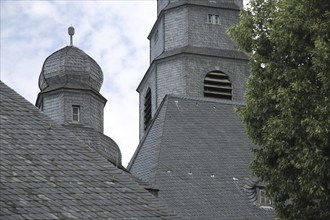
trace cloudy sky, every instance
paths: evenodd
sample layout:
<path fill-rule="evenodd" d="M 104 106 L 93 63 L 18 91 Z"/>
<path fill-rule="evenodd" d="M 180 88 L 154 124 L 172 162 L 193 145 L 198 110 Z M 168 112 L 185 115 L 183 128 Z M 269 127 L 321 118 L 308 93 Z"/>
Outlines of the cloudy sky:
<path fill-rule="evenodd" d="M 70 40 L 66 29 L 71 25 L 75 27 L 74 44 L 96 60 L 103 70 L 104 76 L 104 82 L 100 92 L 108 101 L 105 108 L 105 120 L 104 133 L 114 139 L 121 149 L 123 157 L 123 165 L 127 165 L 138 144 L 138 94 L 135 89 L 149 66 L 149 44 L 147 36 L 156 18 L 156 1 L 147 0 L 143 1 L 117 1 L 1 1 L 1 80 L 28 100 L 34 104 L 39 91 L 38 84 L 38 79 L 44 60 L 52 53 L 68 45 Z"/>
<path fill-rule="evenodd" d="M 156 19 L 156 0 L 129 0 L 87 1 L 16 1 L 1 0 L 1 80 L 29 101 L 34 104 L 39 91 L 38 84 L 38 79 L 44 60 L 52 53 L 70 44 L 67 29 L 71 25 L 75 27 L 74 44 L 96 60 L 104 72 L 104 81 L 100 93 L 108 100 L 104 112 L 105 118 L 104 133 L 116 141 L 121 150 L 123 158 L 123 166 L 127 165 L 138 144 L 138 95 L 136 89 L 149 65 L 149 43 L 147 37 Z"/>

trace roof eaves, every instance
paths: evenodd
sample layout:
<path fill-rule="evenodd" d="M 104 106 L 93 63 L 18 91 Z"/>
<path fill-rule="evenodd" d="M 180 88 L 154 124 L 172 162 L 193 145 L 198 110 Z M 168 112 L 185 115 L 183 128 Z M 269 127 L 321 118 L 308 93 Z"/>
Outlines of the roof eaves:
<path fill-rule="evenodd" d="M 154 60 L 153 60 L 150 65 L 143 77 L 136 90 L 138 92 L 140 92 L 140 89 L 141 87 L 150 75 L 152 71 L 153 67 L 154 69 L 155 63 L 158 61 Z"/>
<path fill-rule="evenodd" d="M 40 100 L 44 94 L 46 94 L 67 91 L 81 91 L 90 92 L 94 95 L 101 99 L 104 103 L 105 104 L 107 103 L 107 99 L 103 96 L 102 95 L 102 94 L 95 90 L 90 88 L 75 88 L 71 86 L 65 86 L 61 87 L 53 87 L 55 88 L 48 87 L 44 90 L 39 92 L 37 98 L 35 105 L 35 106 L 39 107 L 40 105 Z"/>
<path fill-rule="evenodd" d="M 210 56 L 219 58 L 230 59 L 234 59 L 238 60 L 247 61 L 248 60 L 248 56 L 244 52 L 232 50 L 225 50 L 209 48 L 201 48 L 189 46 L 185 46 L 185 47 L 175 49 L 163 52 L 151 62 L 149 67 L 143 77 L 136 90 L 138 92 L 139 92 L 141 87 L 150 75 L 152 71 L 151 71 L 155 66 L 157 63 L 168 58 L 183 55 L 181 54 L 186 54 L 202 56 Z M 208 53 L 204 52 L 206 51 L 210 52 Z"/>
<path fill-rule="evenodd" d="M 208 56 L 221 58 L 232 59 L 247 61 L 249 59 L 247 54 L 245 52 L 234 50 L 226 50 L 222 49 L 206 48 L 190 46 L 186 46 L 179 48 L 175 49 L 164 52 L 156 58 L 155 57 L 154 61 L 165 59 L 169 57 L 178 55 L 183 54 L 190 54 L 204 56 Z"/>

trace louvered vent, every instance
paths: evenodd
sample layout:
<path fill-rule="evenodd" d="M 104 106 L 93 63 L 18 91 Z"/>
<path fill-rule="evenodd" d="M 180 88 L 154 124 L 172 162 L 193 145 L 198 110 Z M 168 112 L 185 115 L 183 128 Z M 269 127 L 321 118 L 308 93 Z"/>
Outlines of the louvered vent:
<path fill-rule="evenodd" d="M 206 75 L 204 82 L 204 96 L 207 97 L 219 98 L 223 99 L 227 99 L 231 100 L 232 98 L 232 88 L 231 83 L 228 76 L 225 74 L 221 72 L 211 72 Z"/>
<path fill-rule="evenodd" d="M 148 90 L 145 97 L 144 108 L 144 129 L 145 131 L 148 127 L 151 121 L 151 92 L 149 88 Z"/>

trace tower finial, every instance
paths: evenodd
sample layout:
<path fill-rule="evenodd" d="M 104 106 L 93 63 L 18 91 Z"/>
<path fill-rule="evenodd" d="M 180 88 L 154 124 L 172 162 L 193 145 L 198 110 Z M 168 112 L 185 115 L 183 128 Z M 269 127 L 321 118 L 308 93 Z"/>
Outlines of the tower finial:
<path fill-rule="evenodd" d="M 68 33 L 70 36 L 70 46 L 73 46 L 73 36 L 75 32 L 75 30 L 73 26 L 70 26 L 68 29 Z"/>

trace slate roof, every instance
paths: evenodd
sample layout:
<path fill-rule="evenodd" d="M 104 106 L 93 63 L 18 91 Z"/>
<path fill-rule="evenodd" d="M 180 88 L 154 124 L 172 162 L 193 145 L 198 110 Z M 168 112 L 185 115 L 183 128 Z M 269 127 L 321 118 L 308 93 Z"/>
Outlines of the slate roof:
<path fill-rule="evenodd" d="M 76 124 L 71 124 L 67 125 L 63 125 L 66 127 L 72 132 L 82 141 L 87 145 L 92 148 L 102 156 L 116 166 L 120 166 L 121 168 L 125 168 L 121 166 L 122 160 L 121 152 L 116 142 L 109 137 L 100 132 L 99 132 L 92 128 L 80 124 L 74 125 Z"/>
<path fill-rule="evenodd" d="M 117 168 L 80 140 L 72 133 L 64 127 L 51 120 L 38 109 L 0 81 L 0 102 L 1 106 L 0 119 L 0 176 L 0 219 L 134 219 L 176 219 L 177 217 L 148 192 L 137 183 L 129 173 Z"/>
<path fill-rule="evenodd" d="M 209 99 L 191 99 L 168 95 L 164 99 L 132 159 L 128 168 L 133 173 L 151 184 L 159 187 L 159 198 L 182 217 L 188 219 L 275 219 L 273 208 L 264 209 L 256 203 L 255 187 L 258 185 L 251 185 L 251 179 L 247 164 L 252 160 L 253 156 L 250 150 L 251 143 L 244 129 L 240 120 L 234 111 L 235 107 L 243 104 L 229 101 L 213 101 Z"/>
<path fill-rule="evenodd" d="M 100 67 L 93 58 L 92 58 L 80 49 L 74 46 L 66 46 L 47 57 L 43 65 L 39 78 L 39 87 L 42 93 L 43 92 L 65 87 L 72 88 L 86 89 L 86 88 L 94 90 L 99 92 L 103 82 L 103 73 Z"/>

